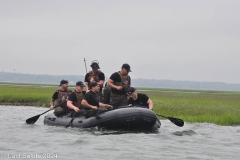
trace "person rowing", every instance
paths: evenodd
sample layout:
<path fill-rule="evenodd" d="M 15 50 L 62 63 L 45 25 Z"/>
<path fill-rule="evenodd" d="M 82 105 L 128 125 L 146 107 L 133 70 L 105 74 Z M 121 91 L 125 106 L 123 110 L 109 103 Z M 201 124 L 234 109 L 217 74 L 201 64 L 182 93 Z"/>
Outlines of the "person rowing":
<path fill-rule="evenodd" d="M 153 103 L 151 99 L 145 94 L 141 93 L 137 93 L 135 88 L 134 87 L 130 87 L 127 92 L 128 98 L 129 96 L 128 102 L 128 106 L 132 106 L 134 105 L 146 107 L 152 110 L 153 110 Z"/>
<path fill-rule="evenodd" d="M 73 111 L 72 114 L 73 116 L 73 113 L 77 112 L 79 116 L 80 114 L 81 116 L 81 111 L 83 108 L 81 103 L 86 93 L 87 92 L 83 90 L 85 86 L 83 82 L 82 81 L 78 81 L 76 84 L 76 88 L 75 88 L 74 92 L 72 92 L 69 96 L 67 103 L 68 108 L 69 108 Z"/>
<path fill-rule="evenodd" d="M 60 89 L 59 89 L 54 92 L 52 97 L 50 101 L 50 109 L 53 110 L 54 108 L 54 112 L 55 116 L 60 116 L 65 114 L 71 111 L 72 110 L 68 108 L 67 105 L 66 100 L 67 102 L 68 97 L 71 93 L 72 91 L 68 89 L 68 80 L 64 80 L 64 79 L 60 81 Z M 57 101 L 57 103 L 58 107 L 54 107 L 54 102 Z"/>
<path fill-rule="evenodd" d="M 86 118 L 96 115 L 101 109 L 100 107 L 102 107 L 102 109 L 110 108 L 111 110 L 113 107 L 111 105 L 100 102 L 97 93 L 98 93 L 100 89 L 100 85 L 95 81 L 94 81 L 90 83 L 90 91 L 86 93 L 85 97 L 83 99 L 81 104 L 83 105 L 84 109 L 84 114 Z"/>

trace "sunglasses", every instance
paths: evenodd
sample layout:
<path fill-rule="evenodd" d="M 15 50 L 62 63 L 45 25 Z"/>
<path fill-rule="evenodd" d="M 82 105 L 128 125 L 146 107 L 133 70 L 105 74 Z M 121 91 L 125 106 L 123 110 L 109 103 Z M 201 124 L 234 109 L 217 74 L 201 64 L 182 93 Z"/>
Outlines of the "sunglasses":
<path fill-rule="evenodd" d="M 128 96 L 130 96 L 134 94 L 130 92 L 126 94 L 128 94 Z"/>

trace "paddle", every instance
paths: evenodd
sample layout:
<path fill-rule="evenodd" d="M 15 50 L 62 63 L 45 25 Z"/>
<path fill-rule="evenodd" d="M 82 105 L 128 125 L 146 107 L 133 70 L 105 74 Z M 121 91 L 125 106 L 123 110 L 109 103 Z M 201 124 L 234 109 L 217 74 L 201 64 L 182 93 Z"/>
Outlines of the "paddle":
<path fill-rule="evenodd" d="M 75 116 L 77 112 L 75 112 L 72 118 L 69 123 L 66 127 L 66 128 L 70 126 L 72 124 L 72 120 L 73 121 Z"/>
<path fill-rule="evenodd" d="M 41 114 L 37 115 L 26 120 L 26 123 L 29 124 L 33 124 L 38 120 L 40 116 L 50 111 L 52 109 L 50 109 L 46 111 Z M 65 100 L 64 102 L 54 107 L 54 109 L 60 106 L 66 102 Z"/>
<path fill-rule="evenodd" d="M 184 125 L 184 121 L 180 119 L 171 117 L 167 117 L 159 114 L 155 114 L 157 115 L 165 118 L 170 120 L 171 122 L 180 127 L 182 127 Z"/>

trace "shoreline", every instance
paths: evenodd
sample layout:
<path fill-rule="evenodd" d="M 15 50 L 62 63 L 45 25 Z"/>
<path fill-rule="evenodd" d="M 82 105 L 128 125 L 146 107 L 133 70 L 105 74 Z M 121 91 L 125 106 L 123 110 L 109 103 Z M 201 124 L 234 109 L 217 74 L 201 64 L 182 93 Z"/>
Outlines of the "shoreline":
<path fill-rule="evenodd" d="M 145 88 L 138 88 L 138 93 L 143 93 L 150 97 L 153 102 L 153 109 L 156 114 L 164 115 L 168 117 L 172 117 L 179 118 L 189 123 L 210 123 L 219 125 L 226 126 L 240 125 L 240 121 L 239 117 L 240 113 L 240 92 L 212 91 L 201 90 L 196 90 L 192 93 L 187 90 L 169 89 L 161 89 L 157 88 L 153 89 Z M 7 85 L 1 86 L 0 84 L 0 105 L 9 106 L 24 106 L 43 107 L 47 109 L 50 107 L 50 100 L 57 87 L 49 87 L 45 88 L 40 85 L 28 86 L 15 86 Z M 163 118 L 159 117 L 159 119 L 165 119 Z M 199 92 L 196 94 L 195 92 Z M 170 91 L 172 92 L 165 92 Z"/>
<path fill-rule="evenodd" d="M 17 103 L 4 103 L 0 102 L 0 106 L 28 106 L 37 107 L 41 107 L 48 108 L 45 106 L 39 106 L 35 104 L 37 103 L 19 103 L 21 102 Z"/>

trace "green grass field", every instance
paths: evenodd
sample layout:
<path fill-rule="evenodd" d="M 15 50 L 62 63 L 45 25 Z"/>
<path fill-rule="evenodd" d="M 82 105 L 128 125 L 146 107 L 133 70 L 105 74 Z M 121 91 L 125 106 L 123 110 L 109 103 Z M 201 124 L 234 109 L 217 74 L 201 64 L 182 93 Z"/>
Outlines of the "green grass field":
<path fill-rule="evenodd" d="M 220 125 L 240 125 L 240 92 L 220 91 L 193 90 L 166 89 L 139 88 L 138 88 L 137 89 L 137 93 L 146 93 L 152 100 L 154 104 L 154 110 L 155 112 L 163 115 L 182 119 L 186 122 L 194 123 L 197 122 L 203 122 L 212 123 Z M 20 84 L 0 83 L 0 105 L 24 105 L 45 107 L 49 107 L 49 103 L 51 98 L 54 91 L 58 89 L 58 85 L 48 85 L 26 84 Z M 70 89 L 74 90 L 74 86 L 70 86 Z"/>

